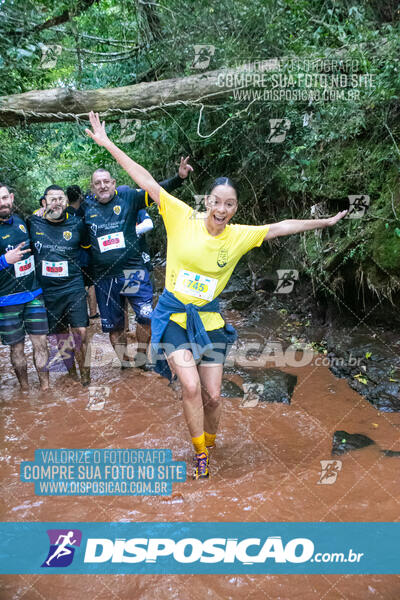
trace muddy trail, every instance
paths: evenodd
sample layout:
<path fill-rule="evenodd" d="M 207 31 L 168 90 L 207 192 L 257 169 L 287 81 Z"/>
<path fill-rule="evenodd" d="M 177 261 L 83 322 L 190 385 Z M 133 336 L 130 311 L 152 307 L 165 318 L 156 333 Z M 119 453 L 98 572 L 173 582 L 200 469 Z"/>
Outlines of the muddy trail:
<path fill-rule="evenodd" d="M 276 365 L 277 361 L 251 368 L 242 360 L 228 368 L 224 378 L 222 420 L 216 448 L 211 452 L 211 479 L 202 483 L 190 480 L 192 449 L 184 421 L 179 393 L 159 376 L 134 369 L 121 370 L 113 358 L 108 341 L 97 323 L 91 325 L 92 340 L 104 354 L 93 369 L 92 386 L 110 390 L 95 402 L 88 389 L 69 379 L 61 372 L 51 374 L 51 392 L 40 394 L 34 370 L 30 368 L 31 392 L 21 395 L 10 367 L 7 348 L 0 347 L 0 403 L 3 429 L 1 439 L 1 521 L 103 521 L 107 522 L 164 521 L 255 521 L 270 522 L 301 521 L 398 521 L 400 514 L 399 456 L 385 455 L 381 450 L 400 451 L 400 413 L 381 411 L 349 385 L 347 378 L 336 378 L 324 360 L 327 350 L 314 354 L 309 364 Z M 74 596 L 100 599 L 138 598 L 181 599 L 227 598 L 324 600 L 378 598 L 388 600 L 400 597 L 400 577 L 395 575 L 293 575 L 289 576 L 153 575 L 86 576 L 82 575 L 10 575 L 1 577 L 0 599 L 56 600 Z M 189 478 L 185 483 L 175 484 L 172 497 L 35 497 L 32 484 L 20 482 L 19 469 L 21 461 L 33 460 L 36 448 L 171 448 L 174 460 L 187 461 Z M 253 321 L 237 311 L 231 309 L 226 317 L 238 327 L 240 341 L 234 351 L 252 360 L 254 354 L 246 352 L 245 344 L 259 339 L 291 342 L 288 325 L 282 315 L 263 312 Z M 337 431 L 365 435 L 376 443 L 339 455 L 342 467 L 334 484 L 321 486 L 321 461 L 332 459 L 333 439 Z"/>

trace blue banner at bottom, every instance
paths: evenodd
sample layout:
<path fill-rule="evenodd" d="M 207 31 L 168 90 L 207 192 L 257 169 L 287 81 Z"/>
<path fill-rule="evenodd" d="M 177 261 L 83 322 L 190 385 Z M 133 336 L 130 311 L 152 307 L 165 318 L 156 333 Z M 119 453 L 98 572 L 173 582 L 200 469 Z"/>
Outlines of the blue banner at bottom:
<path fill-rule="evenodd" d="M 399 552 L 400 523 L 266 523 L 262 522 L 246 523 L 98 523 L 76 522 L 72 523 L 4 522 L 0 524 L 0 574 L 48 574 L 52 573 L 81 574 L 400 574 Z"/>

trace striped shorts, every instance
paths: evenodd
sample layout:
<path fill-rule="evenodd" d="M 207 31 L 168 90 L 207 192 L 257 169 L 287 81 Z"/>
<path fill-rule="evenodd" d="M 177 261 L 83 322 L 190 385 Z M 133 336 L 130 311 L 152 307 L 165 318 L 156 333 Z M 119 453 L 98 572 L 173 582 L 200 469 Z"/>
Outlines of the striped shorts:
<path fill-rule="evenodd" d="M 23 341 L 26 333 L 32 335 L 46 335 L 48 332 L 47 312 L 44 304 L 43 295 L 39 296 L 27 303 L 0 307 L 0 335 L 2 343 L 6 345 L 13 345 Z"/>

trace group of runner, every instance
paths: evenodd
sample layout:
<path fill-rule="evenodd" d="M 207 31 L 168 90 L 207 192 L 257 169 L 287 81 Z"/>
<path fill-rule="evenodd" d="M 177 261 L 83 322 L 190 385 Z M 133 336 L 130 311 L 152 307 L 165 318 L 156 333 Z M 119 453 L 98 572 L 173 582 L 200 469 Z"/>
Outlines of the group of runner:
<path fill-rule="evenodd" d="M 181 159 L 179 175 L 158 184 L 148 171 L 131 159 L 109 139 L 98 115 L 90 112 L 91 128 L 85 131 L 98 145 L 105 147 L 139 187 L 135 189 L 124 186 L 118 187 L 108 171 L 98 168 L 92 175 L 91 192 L 81 206 L 82 218 L 69 211 L 63 189 L 53 186 L 45 192 L 44 216 L 35 215 L 28 220 L 29 233 L 22 219 L 12 213 L 13 196 L 5 185 L 0 186 L 0 330 L 3 342 L 10 345 L 12 363 L 22 387 L 27 386 L 26 363 L 23 352 L 24 328 L 32 340 L 35 362 L 42 388 L 48 388 L 46 336 L 47 332 L 46 305 L 48 310 L 50 331 L 66 336 L 66 327 L 71 327 L 82 382 L 87 384 L 90 376 L 83 360 L 86 353 L 88 317 L 79 255 L 81 247 L 88 249 L 103 331 L 107 332 L 123 366 L 130 366 L 126 348 L 125 303 L 127 297 L 136 315 L 138 342 L 145 351 L 135 359 L 137 367 L 146 363 L 146 348 L 151 332 L 152 364 L 162 374 L 174 372 L 181 384 L 184 415 L 194 448 L 194 479 L 209 477 L 209 450 L 214 446 L 221 413 L 220 391 L 225 358 L 236 337 L 235 329 L 225 322 L 220 313 L 218 297 L 226 285 L 238 261 L 246 252 L 270 239 L 333 225 L 346 215 L 346 210 L 329 219 L 291 220 L 258 226 L 228 224 L 238 209 L 237 191 L 231 180 L 225 177 L 216 179 L 206 197 L 205 211 L 201 214 L 171 194 L 193 170 L 187 159 Z M 152 288 L 136 229 L 138 212 L 145 209 L 151 201 L 155 202 L 163 219 L 167 235 L 167 257 L 165 287 L 154 310 Z"/>
<path fill-rule="evenodd" d="M 48 186 L 40 200 L 42 207 L 24 221 L 13 210 L 15 198 L 6 185 L 0 185 L 0 334 L 3 343 L 10 346 L 11 361 L 22 389 L 28 390 L 27 364 L 24 352 L 25 331 L 30 337 L 33 348 L 33 355 L 42 390 L 49 389 L 49 360 L 46 336 L 52 334 L 56 335 L 58 350 L 70 375 L 76 375 L 76 362 L 79 367 L 81 383 L 90 384 L 90 358 L 87 345 L 87 328 L 89 324 L 85 286 L 89 289 L 94 286 L 103 331 L 107 332 L 123 366 L 132 366 L 126 352 L 125 311 L 127 298 L 136 314 L 138 339 L 144 347 L 148 343 L 152 310 L 153 290 L 149 275 L 150 257 L 143 241 L 143 235 L 152 228 L 153 224 L 146 210 L 147 192 L 123 186 L 117 187 L 108 170 L 98 169 L 92 174 L 91 191 L 82 202 L 70 192 L 81 190 L 68 188 L 67 193 L 58 185 Z M 191 169 L 187 159 L 182 159 L 178 175 L 161 183 L 166 189 L 173 190 L 181 185 Z M 69 205 L 67 195 L 74 198 Z"/>

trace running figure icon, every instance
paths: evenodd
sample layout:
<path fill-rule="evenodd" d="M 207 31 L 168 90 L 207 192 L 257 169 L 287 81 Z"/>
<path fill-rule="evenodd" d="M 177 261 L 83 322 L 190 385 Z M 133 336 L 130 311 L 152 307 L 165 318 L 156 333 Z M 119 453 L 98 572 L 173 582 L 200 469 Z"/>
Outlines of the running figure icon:
<path fill-rule="evenodd" d="M 46 562 L 47 565 L 50 566 L 50 562 L 55 558 L 59 557 L 60 558 L 65 555 L 72 554 L 72 551 L 66 546 L 69 544 L 73 545 L 77 540 L 72 539 L 74 534 L 73 531 L 69 531 L 67 535 L 60 535 L 56 541 L 56 545 L 59 544 L 56 550 L 50 558 Z M 64 540 L 60 543 L 61 538 Z"/>
<path fill-rule="evenodd" d="M 46 568 L 50 567 L 51 568 L 67 567 L 72 563 L 76 547 L 80 547 L 82 536 L 82 531 L 75 529 L 57 529 L 47 531 L 50 541 L 50 546 L 47 557 L 41 566 Z"/>

